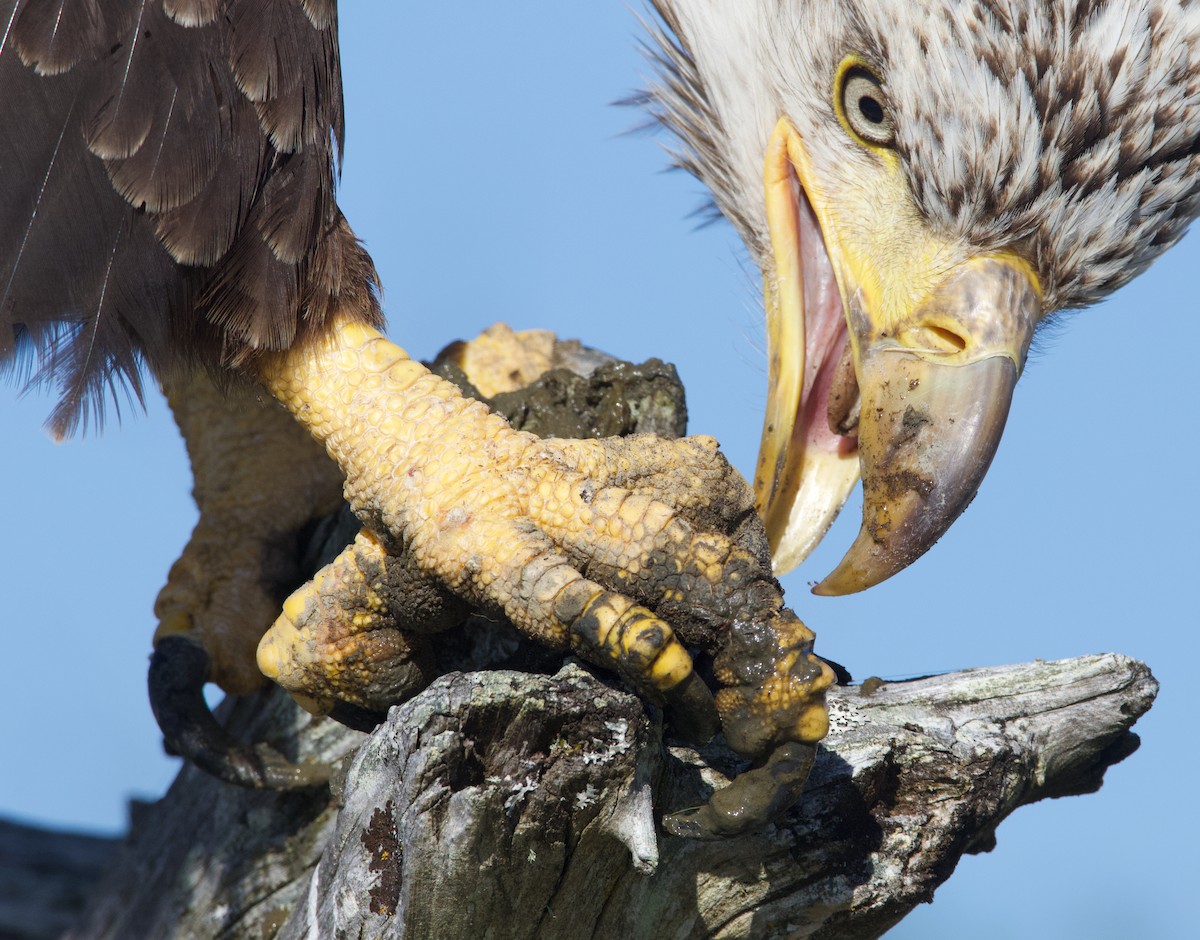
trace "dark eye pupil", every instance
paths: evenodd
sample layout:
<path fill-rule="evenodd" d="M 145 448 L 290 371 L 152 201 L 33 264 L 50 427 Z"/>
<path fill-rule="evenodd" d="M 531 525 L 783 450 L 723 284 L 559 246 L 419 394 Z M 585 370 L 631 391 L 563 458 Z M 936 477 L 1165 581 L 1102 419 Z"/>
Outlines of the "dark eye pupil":
<path fill-rule="evenodd" d="M 879 124 L 883 122 L 884 118 L 884 111 L 880 102 L 874 98 L 864 95 L 858 100 L 858 105 L 861 115 L 874 124 Z"/>

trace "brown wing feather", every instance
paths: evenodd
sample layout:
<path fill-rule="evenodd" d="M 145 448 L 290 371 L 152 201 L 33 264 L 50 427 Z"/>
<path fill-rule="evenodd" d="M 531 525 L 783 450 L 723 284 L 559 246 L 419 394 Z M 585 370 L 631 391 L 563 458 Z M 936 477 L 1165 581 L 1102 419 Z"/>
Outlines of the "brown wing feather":
<path fill-rule="evenodd" d="M 0 359 L 10 369 L 61 390 L 53 424 L 61 433 L 100 415 L 105 389 L 140 395 L 139 364 L 162 373 L 186 358 L 221 368 L 244 366 L 263 351 L 280 349 L 318 334 L 334 305 L 353 307 L 365 318 L 379 320 L 373 268 L 339 214 L 333 194 L 343 117 L 334 2 L 320 0 L 0 0 Z"/>
<path fill-rule="evenodd" d="M 336 21 L 337 11 L 336 0 L 302 0 L 302 6 L 311 23 L 315 28 L 324 29 Z"/>
<path fill-rule="evenodd" d="M 231 67 L 239 88 L 254 102 L 275 147 L 283 152 L 325 143 L 332 132 L 340 144 L 343 135 L 340 75 L 335 34 L 328 28 L 315 28 L 296 0 L 231 0 L 230 9 L 232 20 Z"/>
<path fill-rule="evenodd" d="M 185 265 L 217 267 L 243 229 L 251 206 L 268 173 L 270 155 L 265 149 L 252 154 L 243 154 L 234 149 L 226 149 L 216 155 L 216 164 L 208 181 L 193 198 L 173 208 L 154 214 L 155 224 L 160 238 L 176 260 Z M 252 108 L 245 106 L 220 116 L 220 123 L 225 139 L 240 140 L 257 133 L 258 123 Z M 185 146 L 190 138 L 184 133 L 175 138 L 180 146 Z M 221 137 L 213 135 L 212 139 L 219 143 Z M 213 276 L 221 276 L 218 270 Z"/>
<path fill-rule="evenodd" d="M 37 2 L 15 4 L 20 8 L 9 29 L 12 46 L 25 64 L 35 68 L 40 75 L 54 75 L 66 72 L 80 64 L 93 61 L 102 53 L 106 43 L 127 29 L 134 4 L 133 0 L 119 0 L 103 3 L 98 0 L 52 0 Z M 9 20 L 14 4 L 5 5 L 5 21 Z"/>
<path fill-rule="evenodd" d="M 168 16 L 183 26 L 199 26 L 211 24 L 221 12 L 223 7 L 223 0 L 165 0 L 163 7 Z"/>

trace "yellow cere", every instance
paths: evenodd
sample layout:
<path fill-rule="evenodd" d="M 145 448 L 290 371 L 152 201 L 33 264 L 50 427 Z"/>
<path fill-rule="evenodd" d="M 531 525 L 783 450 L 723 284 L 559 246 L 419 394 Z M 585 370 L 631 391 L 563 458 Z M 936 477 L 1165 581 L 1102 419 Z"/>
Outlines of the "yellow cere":
<path fill-rule="evenodd" d="M 785 128 L 788 157 L 818 219 L 842 298 L 846 306 L 856 294 L 878 329 L 886 332 L 901 322 L 954 267 L 970 256 L 967 247 L 931 230 L 918 211 L 899 157 L 892 149 L 869 144 L 853 134 L 834 95 L 839 117 L 855 144 L 871 154 L 872 160 L 847 160 L 819 174 L 800 134 L 788 123 Z M 853 56 L 843 62 L 839 72 L 864 65 Z"/>

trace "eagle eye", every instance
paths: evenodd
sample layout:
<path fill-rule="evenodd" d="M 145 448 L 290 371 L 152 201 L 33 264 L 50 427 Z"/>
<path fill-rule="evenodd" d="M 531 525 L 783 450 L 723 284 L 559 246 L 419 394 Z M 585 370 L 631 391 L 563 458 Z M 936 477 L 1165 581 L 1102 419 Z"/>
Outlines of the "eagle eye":
<path fill-rule="evenodd" d="M 869 69 L 857 64 L 851 64 L 839 71 L 837 98 L 838 109 L 849 132 L 864 145 L 876 147 L 889 147 L 894 143 L 895 129 L 880 80 Z"/>

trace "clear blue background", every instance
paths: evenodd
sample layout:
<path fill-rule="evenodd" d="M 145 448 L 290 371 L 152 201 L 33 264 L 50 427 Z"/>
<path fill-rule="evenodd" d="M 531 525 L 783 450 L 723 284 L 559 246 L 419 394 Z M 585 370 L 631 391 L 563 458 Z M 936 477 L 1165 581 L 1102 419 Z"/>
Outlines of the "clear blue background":
<path fill-rule="evenodd" d="M 1047 342 L 1021 382 L 1004 445 L 976 502 L 945 539 L 913 569 L 861 597 L 813 599 L 805 586 L 830 570 L 855 535 L 858 510 L 853 502 L 809 565 L 785 580 L 791 602 L 819 633 L 819 650 L 863 675 L 892 677 L 1117 650 L 1147 660 L 1164 686 L 1157 705 L 1138 726 L 1143 749 L 1111 772 L 1101 793 L 1024 808 L 1000 827 L 994 853 L 966 859 L 931 906 L 922 906 L 891 936 L 976 938 L 1183 937 L 1193 928 L 1191 851 L 1200 837 L 1190 788 L 1195 778 L 1196 538 L 1195 282 L 1200 244 L 1193 236 L 1110 302 L 1076 317 Z M 501 319 L 519 327 L 550 327 L 627 358 L 659 356 L 675 361 L 689 389 L 692 430 L 716 435 L 743 473 L 752 468 L 766 386 L 757 277 L 727 225 L 694 230 L 700 186 L 681 174 L 664 174 L 665 159 L 651 137 L 621 135 L 641 117 L 608 104 L 638 86 L 648 71 L 635 50 L 637 21 L 620 3 L 397 4 L 361 1 L 342 5 L 349 132 L 341 197 L 345 211 L 380 265 L 393 337 L 420 357 Z M 184 451 L 160 399 L 100 436 L 55 446 L 41 428 L 52 402 L 6 390 L 0 424 L 5 492 L 0 550 L 3 681 L 0 685 L 0 814 L 51 825 L 115 833 L 123 828 L 127 798 L 159 796 L 178 767 L 162 754 L 143 688 L 155 595 L 194 521 Z"/>

